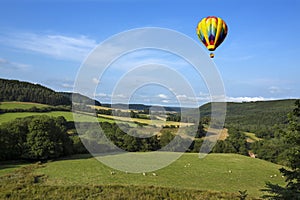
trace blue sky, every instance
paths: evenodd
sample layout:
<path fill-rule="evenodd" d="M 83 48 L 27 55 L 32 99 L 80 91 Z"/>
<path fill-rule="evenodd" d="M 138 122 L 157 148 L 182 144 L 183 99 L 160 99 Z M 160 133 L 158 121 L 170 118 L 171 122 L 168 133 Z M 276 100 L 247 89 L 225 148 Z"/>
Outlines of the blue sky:
<path fill-rule="evenodd" d="M 223 44 L 216 50 L 214 61 L 222 77 L 228 101 L 240 101 L 263 100 L 290 98 L 300 98 L 300 66 L 300 41 L 297 37 L 300 33 L 300 2 L 296 0 L 268 0 L 260 1 L 256 0 L 248 1 L 233 0 L 187 1 L 130 0 L 96 1 L 32 1 L 7 1 L 0 2 L 0 77 L 3 78 L 23 80 L 42 84 L 59 91 L 72 91 L 75 78 L 82 63 L 91 51 L 100 43 L 111 36 L 120 32 L 135 28 L 148 27 L 161 27 L 175 30 L 184 34 L 199 43 L 208 54 L 198 39 L 194 29 L 201 18 L 213 15 L 221 17 L 225 20 L 229 28 L 229 32 Z M 139 103 L 172 104 L 170 90 L 156 87 L 140 89 L 131 99 Z M 125 61 L 137 62 L 143 60 L 156 59 L 168 63 L 172 62 L 178 70 L 182 69 L 182 61 L 174 57 L 157 52 L 142 52 L 142 54 L 133 55 Z M 182 70 L 195 88 L 200 105 L 209 100 L 209 94 L 202 80 L 187 65 L 186 69 Z M 111 90 L 107 87 L 111 84 L 113 71 L 105 76 L 100 82 L 96 78 L 94 82 L 99 83 L 95 96 L 102 102 L 109 101 Z"/>

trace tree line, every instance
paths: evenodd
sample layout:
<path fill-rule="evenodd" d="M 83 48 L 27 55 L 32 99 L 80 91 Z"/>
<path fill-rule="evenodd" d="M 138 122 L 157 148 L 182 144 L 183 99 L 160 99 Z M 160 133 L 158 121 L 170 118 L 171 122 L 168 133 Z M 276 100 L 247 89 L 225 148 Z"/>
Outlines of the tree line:
<path fill-rule="evenodd" d="M 22 82 L 17 80 L 12 80 L 0 79 L 0 91 L 1 95 L 0 97 L 0 101 L 14 101 L 29 102 L 33 102 L 51 105 L 71 105 L 71 100 L 67 97 L 50 89 L 45 87 L 38 84 L 34 84 L 26 82 Z"/>
<path fill-rule="evenodd" d="M 4 113 L 8 113 L 23 112 L 35 112 L 39 113 L 55 111 L 71 111 L 71 106 L 61 105 L 59 106 L 52 106 L 38 107 L 34 106 L 30 108 L 21 108 L 5 109 L 0 109 L 0 114 Z"/>
<path fill-rule="evenodd" d="M 145 151 L 155 151 L 163 147 L 174 139 L 174 145 L 164 150 L 173 151 L 182 151 L 195 152 L 199 150 L 200 140 L 195 143 L 191 138 L 184 138 L 179 136 L 175 136 L 171 128 L 163 128 L 159 136 L 154 134 L 151 137 L 141 138 L 133 136 L 145 133 L 138 133 L 139 129 L 135 129 L 126 124 L 120 124 L 104 122 L 97 123 L 85 122 L 78 123 L 80 127 L 85 130 L 83 134 L 79 135 L 76 130 L 74 122 L 67 122 L 64 117 L 52 117 L 45 115 L 39 115 L 22 118 L 18 118 L 12 121 L 0 125 L 0 160 L 24 159 L 29 160 L 44 160 L 57 158 L 68 155 L 88 152 L 83 144 L 88 145 L 93 153 L 97 153 L 97 149 L 104 149 L 113 152 L 114 148 L 107 144 L 107 138 L 111 141 L 118 147 L 124 150 L 132 152 Z M 205 135 L 202 124 L 195 135 L 199 138 Z M 186 149 L 182 149 L 182 146 L 188 146 L 185 144 L 192 144 Z M 103 133 L 99 135 L 99 124 Z"/>
<path fill-rule="evenodd" d="M 300 199 L 300 145 L 299 147 L 300 141 L 300 99 L 295 102 L 296 107 L 288 116 L 288 126 L 286 130 L 282 134 L 280 145 L 278 145 L 282 147 L 282 145 L 286 147 L 286 149 L 281 148 L 277 150 L 282 152 L 286 159 L 285 166 L 288 167 L 283 167 L 279 170 L 285 179 L 286 184 L 283 186 L 269 182 L 266 183 L 266 188 L 261 190 L 269 193 L 262 197 L 273 200 L 289 200 L 293 199 L 297 200 Z"/>

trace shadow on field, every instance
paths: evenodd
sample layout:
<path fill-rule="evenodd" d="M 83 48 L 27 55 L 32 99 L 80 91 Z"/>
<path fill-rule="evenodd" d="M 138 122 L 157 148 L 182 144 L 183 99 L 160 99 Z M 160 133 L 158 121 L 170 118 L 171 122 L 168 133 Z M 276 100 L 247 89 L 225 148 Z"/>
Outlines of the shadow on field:
<path fill-rule="evenodd" d="M 76 155 L 66 156 L 68 157 L 63 157 L 52 160 L 48 160 L 47 162 L 57 161 L 64 160 L 69 160 L 84 159 L 88 159 L 94 157 L 90 154 L 74 154 Z"/>
<path fill-rule="evenodd" d="M 0 162 L 0 170 L 2 170 L 12 168 L 16 168 L 21 167 L 27 164 L 31 164 L 31 163 L 27 161 L 20 160 L 18 161 L 6 161 Z"/>

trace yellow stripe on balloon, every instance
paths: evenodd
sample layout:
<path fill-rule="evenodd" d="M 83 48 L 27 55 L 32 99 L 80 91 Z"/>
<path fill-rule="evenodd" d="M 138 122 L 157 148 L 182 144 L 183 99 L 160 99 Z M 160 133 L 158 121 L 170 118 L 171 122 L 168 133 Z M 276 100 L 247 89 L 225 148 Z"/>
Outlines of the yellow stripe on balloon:
<path fill-rule="evenodd" d="M 207 33 L 206 20 L 208 18 L 204 18 L 200 23 L 201 27 L 199 28 L 201 29 L 207 43 L 209 46 L 208 32 Z"/>
<path fill-rule="evenodd" d="M 217 29 L 216 36 L 214 44 L 215 46 L 219 38 L 223 25 L 224 24 L 222 19 L 220 18 L 218 18 Z"/>

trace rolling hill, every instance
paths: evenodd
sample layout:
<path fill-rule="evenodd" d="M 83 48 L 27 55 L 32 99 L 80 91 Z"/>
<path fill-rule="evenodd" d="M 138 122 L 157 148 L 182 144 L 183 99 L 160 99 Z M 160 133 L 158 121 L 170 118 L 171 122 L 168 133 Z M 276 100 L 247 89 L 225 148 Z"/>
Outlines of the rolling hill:
<path fill-rule="evenodd" d="M 47 163 L 33 171 L 32 174 L 41 177 L 35 186 L 36 195 L 42 197 L 43 194 L 37 191 L 44 189 L 47 194 L 53 199 L 58 198 L 61 194 L 65 197 L 69 196 L 81 188 L 88 187 L 90 192 L 85 194 L 87 196 L 80 198 L 95 198 L 100 199 L 102 194 L 94 190 L 96 187 L 114 187 L 120 187 L 126 190 L 134 190 L 133 194 L 124 191 L 124 195 L 145 195 L 144 193 L 135 191 L 139 188 L 149 191 L 152 200 L 154 195 L 152 192 L 160 189 L 161 194 L 168 192 L 173 198 L 170 199 L 182 199 L 192 195 L 193 199 L 218 199 L 218 194 L 220 199 L 237 199 L 238 190 L 247 190 L 250 199 L 259 198 L 263 193 L 259 190 L 263 188 L 267 180 L 281 185 L 285 182 L 277 170 L 282 166 L 261 160 L 233 154 L 210 154 L 203 159 L 199 159 L 198 154 L 189 153 L 184 155 L 166 168 L 155 171 L 155 175 L 147 172 L 144 176 L 140 173 L 128 173 L 112 169 L 104 165 L 95 159 L 86 155 L 77 155 L 69 158 Z M 10 196 L 15 197 L 22 192 L 25 197 L 31 195 L 31 191 L 26 188 L 21 188 L 17 194 L 13 189 Z M 69 190 L 62 191 L 62 194 L 52 192 L 56 188 L 65 188 L 69 186 Z M 0 197 L 5 191 L 5 186 L 0 192 Z M 173 194 L 178 190 L 179 196 Z M 203 198 L 206 193 L 209 197 Z M 15 165 L 20 168 L 20 163 Z M 110 155 L 114 157 L 119 155 Z M 110 173 L 114 170 L 114 174 Z"/>
<path fill-rule="evenodd" d="M 7 101 L 31 102 L 44 104 L 56 106 L 59 105 L 71 105 L 73 93 L 61 92 L 57 92 L 53 90 L 39 84 L 35 84 L 27 82 L 16 80 L 9 80 L 0 78 L 0 102 Z M 73 101 L 77 103 L 88 103 L 94 105 L 102 105 L 99 101 L 91 99 L 91 98 L 75 93 L 74 96 Z"/>
<path fill-rule="evenodd" d="M 256 199 L 263 194 L 260 189 L 264 188 L 266 181 L 283 185 L 285 179 L 280 175 L 278 169 L 282 166 L 269 162 L 234 154 L 211 154 L 203 159 L 199 159 L 198 154 L 187 153 L 168 167 L 155 171 L 155 177 L 151 172 L 144 175 L 127 173 L 118 171 L 111 175 L 112 169 L 98 162 L 88 154 L 84 155 L 75 155 L 59 160 L 36 165 L 20 162 L 16 163 L 13 161 L 0 164 L 0 182 L 5 184 L 0 184 L 0 198 L 31 199 L 33 195 L 38 198 L 60 199 L 64 198 L 95 199 L 107 198 L 120 199 L 124 196 L 132 198 L 143 197 L 147 199 L 157 198 L 158 199 L 237 199 L 238 191 L 248 190 L 249 199 Z M 0 101 L 0 109 L 17 110 L 0 114 L 0 123 L 10 121 L 16 118 L 34 115 L 64 116 L 69 121 L 73 121 L 73 112 L 60 110 L 56 111 L 35 112 L 27 111 L 34 107 L 38 109 L 54 108 L 58 105 L 71 105 L 70 97 L 74 94 L 57 92 L 43 86 L 24 82 L 0 79 L 0 90 L 2 95 Z M 256 128 L 271 127 L 276 124 L 287 124 L 287 114 L 293 110 L 295 99 L 257 102 L 227 103 L 226 126 L 242 126 L 250 142 L 261 140 L 247 129 Z M 210 117 L 211 102 L 200 107 L 201 117 Z M 93 104 L 94 100 L 78 94 L 78 103 Z M 140 104 L 129 105 L 130 109 L 142 110 L 149 109 L 149 106 Z M 91 117 L 88 113 L 78 112 L 82 122 L 89 122 Z M 108 117 L 102 116 L 97 120 L 113 123 L 113 120 Z M 164 108 L 170 112 L 178 112 L 179 108 Z M 186 108 L 182 111 L 193 114 L 193 109 Z M 16 178 L 15 174 L 24 173 Z M 102 105 L 97 100 L 95 105 Z M 17 109 L 24 110 L 18 113 Z M 19 100 L 27 102 L 14 102 Z M 49 99 L 45 98 L 49 95 Z"/>
<path fill-rule="evenodd" d="M 246 127 L 247 126 L 263 127 L 263 126 L 267 127 L 271 127 L 276 124 L 287 124 L 287 114 L 292 111 L 295 107 L 295 103 L 296 99 L 287 99 L 285 100 L 262 101 L 252 102 L 244 102 L 240 103 L 230 102 L 227 103 L 227 108 L 225 124 L 226 126 L 233 125 L 238 125 Z M 211 102 L 200 107 L 200 113 L 201 117 L 205 117 L 210 116 Z"/>

